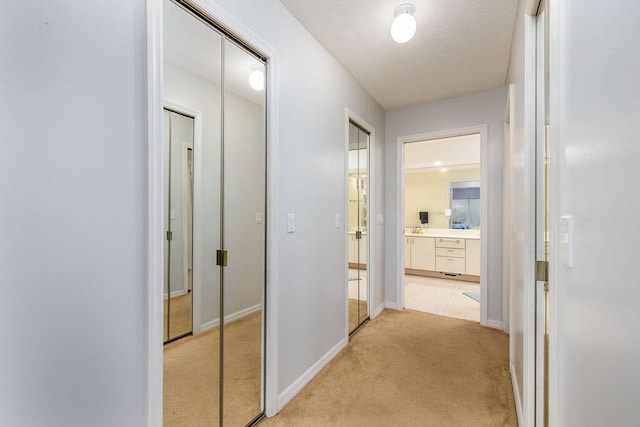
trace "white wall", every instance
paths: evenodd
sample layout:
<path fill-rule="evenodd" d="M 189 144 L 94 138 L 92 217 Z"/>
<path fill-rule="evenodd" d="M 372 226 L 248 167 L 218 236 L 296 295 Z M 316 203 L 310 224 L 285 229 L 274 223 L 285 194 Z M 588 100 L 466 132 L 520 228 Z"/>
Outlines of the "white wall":
<path fill-rule="evenodd" d="M 564 0 L 552 8 L 552 40 L 557 42 L 557 61 L 552 62 L 552 105 L 551 129 L 552 143 L 557 143 L 558 187 L 558 214 L 575 216 L 575 268 L 569 268 L 560 261 L 559 232 L 552 234 L 552 284 L 556 278 L 557 302 L 556 314 L 557 336 L 554 342 L 557 347 L 557 425 L 635 425 L 640 418 L 638 399 L 640 340 L 638 329 L 640 318 L 637 260 L 640 231 L 637 214 L 640 210 L 640 145 L 637 140 L 640 129 L 640 94 L 638 42 L 640 38 L 640 3 L 621 0 L 584 2 L 575 0 Z"/>
<path fill-rule="evenodd" d="M 384 112 L 373 100 L 277 0 L 251 1 L 224 0 L 217 2 L 237 19 L 278 52 L 277 93 L 279 106 L 278 177 L 278 198 L 279 290 L 279 367 L 278 388 L 281 393 L 345 337 L 345 228 L 336 229 L 334 225 L 335 212 L 346 219 L 344 186 L 345 172 L 345 110 L 346 106 L 374 126 L 379 139 L 371 149 L 377 168 L 377 212 L 382 212 L 382 137 L 384 133 Z M 384 277 L 382 225 L 378 227 L 378 253 L 372 254 L 380 281 Z M 286 213 L 296 214 L 296 233 L 286 233 Z M 373 301 L 372 306 L 377 307 L 382 301 Z M 380 289 L 375 295 L 384 295 Z"/>
<path fill-rule="evenodd" d="M 3 426 L 67 426 L 71 425 L 140 426 L 145 424 L 145 202 L 146 180 L 145 30 L 144 1 L 120 0 L 81 2 L 69 0 L 41 2 L 3 2 L 0 17 L 0 94 L 0 200 L 0 286 L 5 297 L 0 303 L 0 322 L 3 342 L 0 357 L 0 412 Z"/>
<path fill-rule="evenodd" d="M 145 425 L 145 250 L 146 140 L 145 23 L 144 2 L 127 0 L 93 1 L 89 4 L 61 0 L 45 3 L 7 3 L 1 16 L 2 89 L 0 194 L 6 203 L 0 213 L 1 257 L 0 282 L 16 299 L 4 299 L 0 311 L 6 349 L 1 354 L 0 412 L 7 425 Z M 375 212 L 382 212 L 384 111 L 277 1 L 223 0 L 219 4 L 278 51 L 277 90 L 279 127 L 278 153 L 278 219 L 279 258 L 279 391 L 284 390 L 345 337 L 345 228 L 334 228 L 334 214 L 344 213 L 345 141 L 345 110 L 346 106 L 374 126 L 379 138 L 371 148 L 377 168 Z M 379 230 L 374 258 L 379 279 L 384 278 L 382 225 L 375 225 Z M 296 234 L 286 234 L 286 212 L 296 213 Z M 379 289 L 374 307 L 382 302 L 383 291 Z"/>
<path fill-rule="evenodd" d="M 385 238 L 386 269 L 385 274 L 385 294 L 387 302 L 403 304 L 397 300 L 396 289 L 397 266 L 395 264 L 397 248 L 397 234 L 401 232 L 402 220 L 399 216 L 396 204 L 397 146 L 397 137 L 485 124 L 488 126 L 488 165 L 481 165 L 488 168 L 489 198 L 488 202 L 489 266 L 487 278 L 488 282 L 488 320 L 498 322 L 502 321 L 502 131 L 505 101 L 505 88 L 498 88 L 490 91 L 405 108 L 387 111 L 386 118 L 385 149 L 385 211 L 386 215 Z"/>

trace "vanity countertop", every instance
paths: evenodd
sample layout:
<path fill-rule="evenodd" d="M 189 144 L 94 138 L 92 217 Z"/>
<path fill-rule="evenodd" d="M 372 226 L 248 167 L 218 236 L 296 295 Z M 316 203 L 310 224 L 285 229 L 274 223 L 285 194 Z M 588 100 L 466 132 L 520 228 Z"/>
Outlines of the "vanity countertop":
<path fill-rule="evenodd" d="M 480 230 L 468 230 L 460 229 L 462 230 L 452 229 L 424 229 L 424 233 L 404 233 L 405 236 L 418 237 L 426 237 L 449 238 L 480 239 Z"/>

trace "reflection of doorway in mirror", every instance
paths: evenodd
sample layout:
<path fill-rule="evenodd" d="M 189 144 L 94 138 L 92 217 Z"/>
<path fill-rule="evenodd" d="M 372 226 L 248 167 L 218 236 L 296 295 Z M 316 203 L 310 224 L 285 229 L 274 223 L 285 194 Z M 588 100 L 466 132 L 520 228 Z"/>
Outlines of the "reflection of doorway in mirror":
<path fill-rule="evenodd" d="M 369 293 L 367 276 L 368 258 L 368 190 L 369 148 L 370 134 L 355 123 L 349 122 L 348 175 L 347 179 L 348 217 L 348 251 L 347 260 L 348 278 L 347 283 L 348 293 L 348 329 L 351 334 L 369 319 Z"/>
<path fill-rule="evenodd" d="M 164 342 L 169 342 L 192 334 L 192 326 L 193 308 L 191 275 L 192 277 L 193 205 L 193 177 L 192 173 L 193 157 L 194 118 L 165 108 L 164 116 L 165 124 L 164 141 L 166 157 L 165 166 L 166 175 L 165 188 L 166 213 L 165 218 L 166 227 L 165 264 Z"/>

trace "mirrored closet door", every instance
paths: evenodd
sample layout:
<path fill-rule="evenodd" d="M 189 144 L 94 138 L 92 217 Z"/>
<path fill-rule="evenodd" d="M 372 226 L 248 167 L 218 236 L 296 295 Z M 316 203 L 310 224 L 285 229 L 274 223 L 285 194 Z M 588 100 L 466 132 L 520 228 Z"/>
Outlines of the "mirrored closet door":
<path fill-rule="evenodd" d="M 167 342 L 192 333 L 192 253 L 193 231 L 192 213 L 193 203 L 193 118 L 165 109 L 164 114 L 165 176 L 165 222 L 167 226 L 165 246 L 164 326 L 164 341 Z"/>
<path fill-rule="evenodd" d="M 165 162 L 166 189 L 165 195 L 171 206 L 166 213 L 167 237 L 167 276 L 172 284 L 175 256 L 192 269 L 186 276 L 186 291 L 191 297 L 190 329 L 186 332 L 168 320 L 165 332 L 164 365 L 164 426 L 200 425 L 245 426 L 260 418 L 264 411 L 264 311 L 266 250 L 266 213 L 265 60 L 228 35 L 188 2 L 164 0 L 164 52 L 163 85 L 165 104 L 165 131 L 173 137 L 174 119 L 180 123 L 175 130 L 191 128 L 193 142 L 184 149 L 184 138 L 168 143 L 182 157 L 176 160 L 169 153 Z M 185 240 L 175 232 L 178 224 L 186 224 L 186 232 L 192 234 L 191 249 L 174 250 L 176 239 Z M 165 316 L 175 320 L 177 303 L 170 297 Z M 186 172 L 178 174 L 173 182 L 177 163 L 184 164 Z"/>
<path fill-rule="evenodd" d="M 369 222 L 368 213 L 368 184 L 369 144 L 370 134 L 351 121 L 349 127 L 348 177 L 347 181 L 348 213 L 348 322 L 349 333 L 353 332 L 369 318 L 369 294 L 367 274 L 368 254 L 368 226 Z"/>

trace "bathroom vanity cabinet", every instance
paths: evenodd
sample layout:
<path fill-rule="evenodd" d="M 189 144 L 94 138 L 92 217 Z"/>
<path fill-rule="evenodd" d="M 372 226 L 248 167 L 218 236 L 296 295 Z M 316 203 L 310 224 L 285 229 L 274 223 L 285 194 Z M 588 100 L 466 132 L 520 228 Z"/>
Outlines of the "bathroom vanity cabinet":
<path fill-rule="evenodd" d="M 405 233 L 404 238 L 405 268 L 408 273 L 442 277 L 451 277 L 455 275 L 460 278 L 477 281 L 480 275 L 480 243 L 479 232 L 475 231 L 468 232 L 464 234 L 460 232 L 428 230 L 427 233 Z M 461 276 L 473 276 L 471 277 L 459 277 Z"/>

